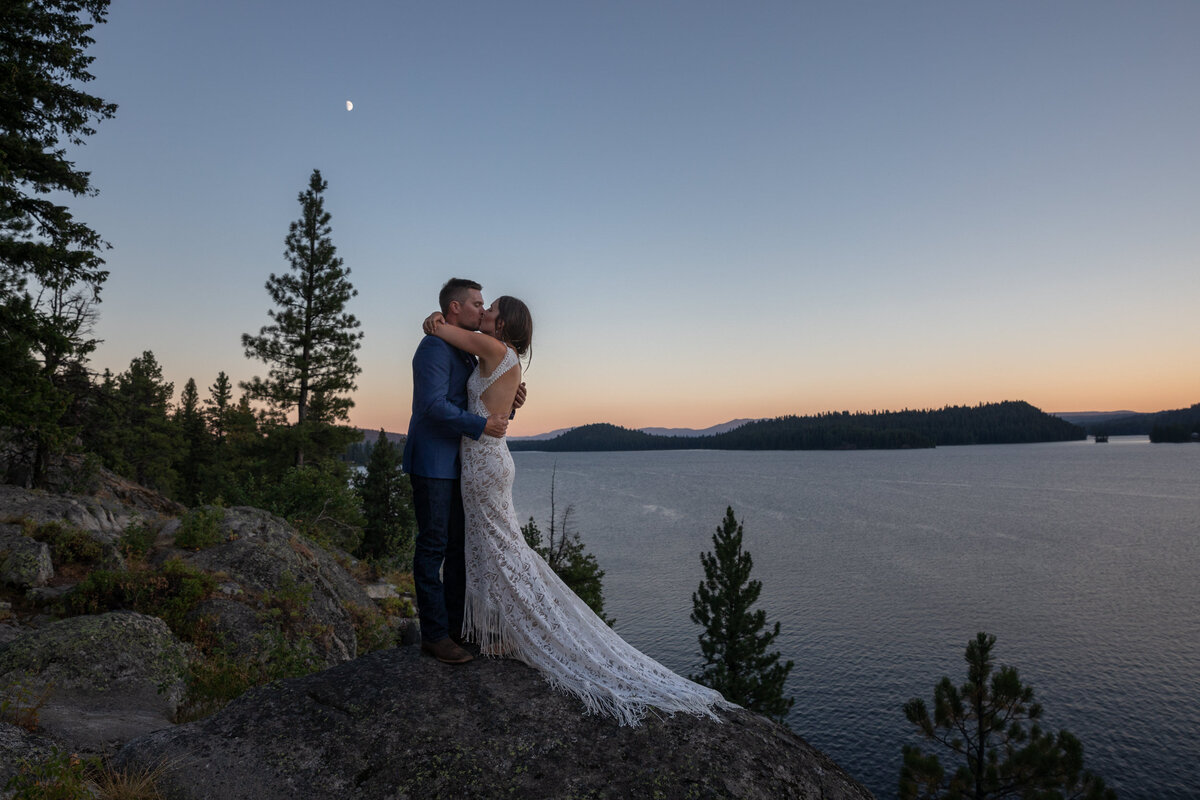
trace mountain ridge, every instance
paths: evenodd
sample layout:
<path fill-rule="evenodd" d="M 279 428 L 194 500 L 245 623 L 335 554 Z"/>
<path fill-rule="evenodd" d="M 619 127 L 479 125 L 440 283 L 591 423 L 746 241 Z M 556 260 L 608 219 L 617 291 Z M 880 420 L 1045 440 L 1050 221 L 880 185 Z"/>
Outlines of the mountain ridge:
<path fill-rule="evenodd" d="M 722 433 L 694 437 L 659 436 L 606 423 L 579 426 L 555 438 L 532 441 L 509 441 L 511 450 L 582 451 L 668 450 L 681 449 L 780 450 L 881 449 L 927 448 L 942 445 L 1016 443 L 1081 440 L 1087 437 L 1084 428 L 1040 411 L 1025 401 L 1006 401 L 998 403 L 948 407 L 935 410 L 888 412 L 831 412 L 803 417 L 793 415 L 749 422 Z"/>
<path fill-rule="evenodd" d="M 1101 411 L 1041 412 L 1085 429 L 1087 433 L 1106 432 L 1115 435 L 1147 435 L 1154 425 L 1166 421 L 1175 422 L 1184 417 L 1200 416 L 1200 403 L 1189 408 L 1148 412 L 1135 412 L 1127 410 Z M 649 426 L 636 429 L 621 429 L 656 437 L 692 439 L 720 435 L 756 423 L 770 421 L 759 418 L 738 418 L 699 429 L 694 428 Z M 555 439 L 578 429 L 607 423 L 590 423 L 586 425 L 559 428 L 542 433 L 509 437 L 509 442 L 542 442 Z M 407 434 L 385 431 L 386 438 L 393 443 L 402 444 Z M 364 434 L 364 439 L 373 442 L 379 429 L 355 427 Z M 857 416 L 867 412 L 844 412 L 827 412 L 817 416 L 844 415 Z M 883 414 L 908 413 L 904 412 L 877 412 Z M 517 449 L 537 449 L 525 447 Z"/>

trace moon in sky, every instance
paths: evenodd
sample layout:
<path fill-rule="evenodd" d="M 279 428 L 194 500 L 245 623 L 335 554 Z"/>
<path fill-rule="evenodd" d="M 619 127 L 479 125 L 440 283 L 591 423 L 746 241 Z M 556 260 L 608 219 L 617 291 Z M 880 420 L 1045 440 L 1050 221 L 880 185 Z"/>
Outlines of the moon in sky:
<path fill-rule="evenodd" d="M 346 110 L 349 111 L 353 110 L 353 104 L 351 101 L 347 100 L 345 104 L 346 106 Z"/>

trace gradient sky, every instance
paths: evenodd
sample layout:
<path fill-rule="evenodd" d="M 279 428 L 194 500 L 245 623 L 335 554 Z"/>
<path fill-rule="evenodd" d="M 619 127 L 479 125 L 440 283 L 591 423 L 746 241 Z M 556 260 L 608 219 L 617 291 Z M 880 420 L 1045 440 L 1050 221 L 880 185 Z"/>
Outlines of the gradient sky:
<path fill-rule="evenodd" d="M 365 331 L 353 424 L 403 432 L 409 419 L 411 356 L 443 280 L 453 275 L 478 279 L 488 300 L 507 292 L 528 301 L 536 322 L 529 403 L 509 431 L 517 436 L 601 420 L 628 426 L 707 426 L 733 418 L 1025 400 L 1047 411 L 1176 409 L 1200 402 L 1200 2 L 1065 2 L 442 2 L 263 0 L 118 0 L 95 36 L 92 92 L 121 107 L 73 157 L 101 192 L 71 206 L 111 243 L 93 367 L 122 371 L 141 350 L 152 349 L 178 392 L 190 375 L 205 390 L 223 369 L 237 382 L 267 370 L 244 357 L 239 337 L 267 323 L 267 274 L 286 270 L 283 241 L 313 167 L 326 177 L 334 241 L 360 294 L 349 304 Z"/>

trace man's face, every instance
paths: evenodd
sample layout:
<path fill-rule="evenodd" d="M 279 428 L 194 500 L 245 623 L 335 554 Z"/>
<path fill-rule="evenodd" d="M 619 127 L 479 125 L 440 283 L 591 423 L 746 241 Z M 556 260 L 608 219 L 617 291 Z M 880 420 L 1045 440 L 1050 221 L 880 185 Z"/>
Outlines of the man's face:
<path fill-rule="evenodd" d="M 460 303 L 456 323 L 458 327 L 473 331 L 478 330 L 485 307 L 482 295 L 479 290 L 470 289 L 465 303 Z"/>

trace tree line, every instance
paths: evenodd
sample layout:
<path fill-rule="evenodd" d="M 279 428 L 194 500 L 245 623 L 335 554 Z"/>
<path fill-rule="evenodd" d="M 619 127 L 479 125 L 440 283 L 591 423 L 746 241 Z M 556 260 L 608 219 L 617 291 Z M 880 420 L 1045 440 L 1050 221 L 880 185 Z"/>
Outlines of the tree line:
<path fill-rule="evenodd" d="M 1149 435 L 1150 441 L 1154 443 L 1179 443 L 1200 441 L 1200 402 L 1188 408 L 1169 411 L 1165 411 L 1150 415 L 1148 420 L 1150 424 Z"/>
<path fill-rule="evenodd" d="M 1043 412 L 1022 400 L 967 406 L 950 406 L 937 410 L 920 410 L 856 412 L 831 412 L 808 416 L 786 416 L 750 422 L 724 433 L 694 437 L 660 436 L 603 423 L 581 426 L 549 440 L 510 442 L 512 450 L 573 451 L 667 450 L 684 449 L 787 450 L 886 449 L 923 448 L 947 445 L 998 444 L 1082 440 L 1087 436 L 1083 428 Z"/>
<path fill-rule="evenodd" d="M 1140 413 L 1108 415 L 1084 423 L 1087 433 L 1113 436 L 1130 435 L 1149 435 L 1152 442 L 1172 442 L 1191 441 L 1191 433 L 1200 433 L 1200 403 L 1185 408 L 1148 413 Z"/>

